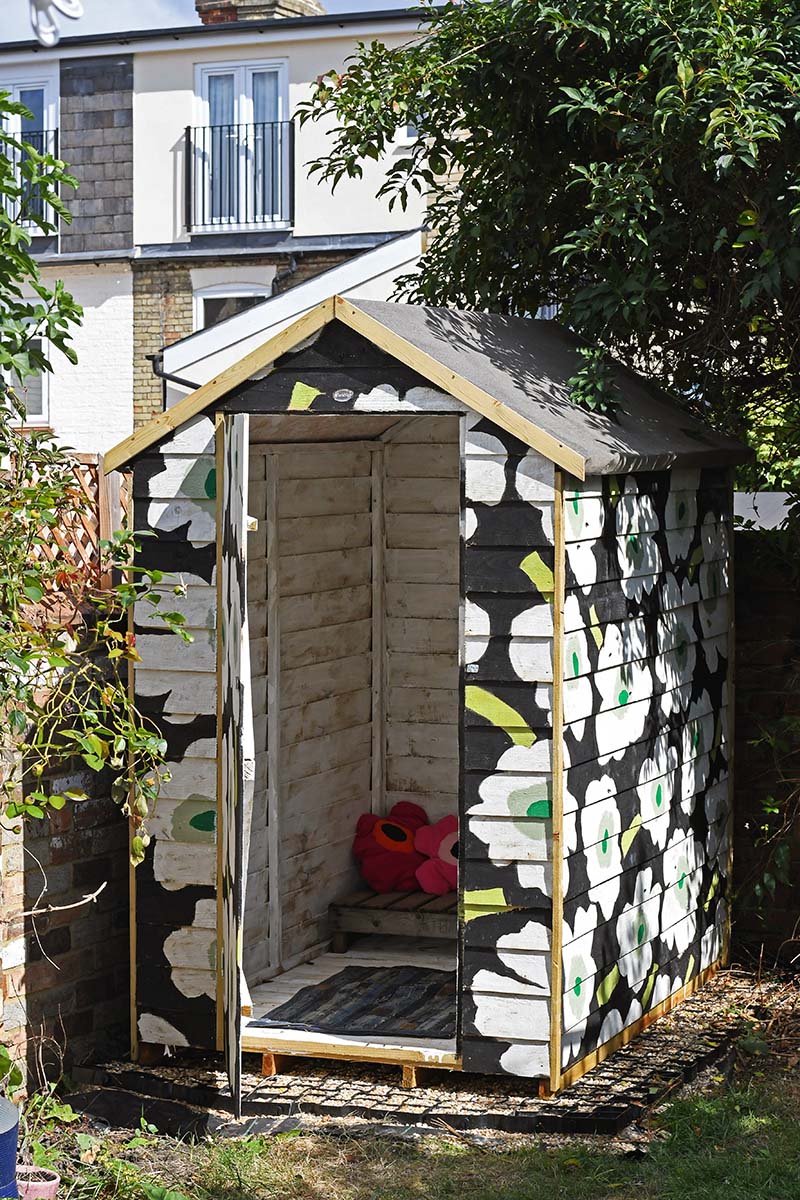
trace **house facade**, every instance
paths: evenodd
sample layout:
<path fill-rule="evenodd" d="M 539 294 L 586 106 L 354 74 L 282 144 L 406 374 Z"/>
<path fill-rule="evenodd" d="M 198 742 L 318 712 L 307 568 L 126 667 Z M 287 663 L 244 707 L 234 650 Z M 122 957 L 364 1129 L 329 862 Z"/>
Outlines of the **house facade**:
<path fill-rule="evenodd" d="M 300 129 L 295 114 L 320 74 L 343 65 L 359 41 L 377 38 L 395 45 L 415 35 L 419 19 L 406 9 L 330 16 L 316 0 L 272 0 L 260 3 L 196 0 L 201 24 L 180 29 L 66 37 L 50 50 L 32 42 L 0 45 L 0 86 L 32 111 L 18 129 L 34 145 L 59 153 L 79 182 L 77 193 L 67 199 L 73 219 L 50 238 L 35 238 L 34 249 L 46 283 L 61 279 L 84 309 L 84 325 L 75 332 L 76 368 L 54 351 L 52 376 L 30 382 L 26 396 L 29 426 L 50 428 L 60 440 L 83 452 L 103 452 L 162 409 L 165 388 L 151 361 L 164 348 L 418 228 L 424 220 L 423 204 L 390 214 L 376 196 L 387 164 L 367 163 L 360 181 L 343 181 L 335 194 L 309 177 L 306 164 L 325 151 L 327 130 L 316 123 Z M 404 153 L 405 140 L 400 136 L 395 153 Z"/>

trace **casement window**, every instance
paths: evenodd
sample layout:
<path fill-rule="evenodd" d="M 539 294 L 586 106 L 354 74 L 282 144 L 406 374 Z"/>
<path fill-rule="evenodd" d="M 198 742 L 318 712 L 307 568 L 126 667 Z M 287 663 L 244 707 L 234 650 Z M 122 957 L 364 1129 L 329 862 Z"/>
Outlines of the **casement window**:
<path fill-rule="evenodd" d="M 49 422 L 49 375 L 45 372 L 38 372 L 27 376 L 23 383 L 16 375 L 12 375 L 10 381 L 16 394 L 25 405 L 25 417 L 18 422 L 27 426 L 47 426 Z M 30 341 L 31 348 L 42 350 L 44 341 L 40 338 L 35 338 Z"/>
<path fill-rule="evenodd" d="M 242 312 L 266 300 L 270 294 L 269 289 L 262 284 L 234 284 L 230 285 L 217 285 L 199 290 L 194 294 L 194 324 L 195 330 L 205 329 Z"/>
<path fill-rule="evenodd" d="M 285 224 L 289 221 L 292 162 L 286 63 L 276 62 L 204 65 L 198 68 L 197 87 L 198 124 L 192 132 L 193 187 L 191 227 L 195 228 L 236 227 L 257 224 Z"/>

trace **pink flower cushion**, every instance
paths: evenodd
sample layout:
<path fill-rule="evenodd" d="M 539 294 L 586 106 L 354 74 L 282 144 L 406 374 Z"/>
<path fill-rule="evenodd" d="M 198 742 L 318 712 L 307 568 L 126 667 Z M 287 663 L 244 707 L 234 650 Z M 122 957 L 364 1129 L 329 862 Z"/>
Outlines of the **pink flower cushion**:
<path fill-rule="evenodd" d="M 364 880 L 376 893 L 411 891 L 417 887 L 416 870 L 424 861 L 423 856 L 415 847 L 415 836 L 422 826 L 427 826 L 427 815 L 421 807 L 411 802 L 402 801 L 396 804 L 385 818 L 372 813 L 366 813 L 359 817 L 353 851 Z"/>
<path fill-rule="evenodd" d="M 421 889 L 426 892 L 439 895 L 453 891 L 457 888 L 458 854 L 458 818 L 454 815 L 443 818 L 434 824 L 425 826 L 417 830 L 415 838 L 415 849 L 428 857 L 416 870 L 416 879 Z"/>

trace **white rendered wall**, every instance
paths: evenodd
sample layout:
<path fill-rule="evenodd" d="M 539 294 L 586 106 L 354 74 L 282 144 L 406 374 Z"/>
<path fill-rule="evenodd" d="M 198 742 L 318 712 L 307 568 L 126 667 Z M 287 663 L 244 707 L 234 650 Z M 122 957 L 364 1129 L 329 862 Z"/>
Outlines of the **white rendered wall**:
<path fill-rule="evenodd" d="M 102 453 L 130 434 L 133 428 L 133 305 L 131 272 L 127 266 L 114 265 L 109 267 L 90 265 L 43 269 L 44 282 L 51 286 L 58 277 L 84 308 L 83 325 L 74 330 L 72 343 L 78 356 L 78 363 L 75 367 L 59 352 L 53 350 L 49 356 L 54 370 L 49 382 L 49 423 L 59 441 L 82 453 Z"/>
<path fill-rule="evenodd" d="M 293 115 L 299 102 L 309 96 L 316 77 L 332 68 L 343 70 L 345 58 L 354 53 L 358 37 L 379 37 L 390 45 L 408 40 L 409 30 L 398 31 L 376 24 L 374 30 L 328 28 L 314 37 L 239 41 L 228 36 L 222 45 L 180 44 L 170 50 L 134 50 L 134 242 L 139 245 L 185 241 L 183 173 L 185 127 L 203 124 L 195 97 L 196 64 L 286 60 L 288 64 L 289 113 Z M 323 126 L 311 124 L 296 130 L 294 234 L 299 237 L 412 229 L 422 223 L 424 206 L 415 196 L 404 213 L 399 205 L 390 214 L 386 204 L 374 197 L 385 175 L 385 165 L 366 161 L 362 180 L 342 182 L 332 197 L 329 186 L 308 180 L 305 164 L 325 151 L 328 137 Z M 404 153 L 400 146 L 393 153 Z"/>

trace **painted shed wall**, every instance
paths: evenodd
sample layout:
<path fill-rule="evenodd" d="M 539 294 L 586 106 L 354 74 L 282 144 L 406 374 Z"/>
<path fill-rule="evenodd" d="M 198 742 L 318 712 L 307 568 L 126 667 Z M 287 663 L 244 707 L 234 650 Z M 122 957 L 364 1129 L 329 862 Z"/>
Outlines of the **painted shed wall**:
<path fill-rule="evenodd" d="M 166 593 L 169 608 L 183 612 L 195 641 L 189 646 L 156 624 L 147 605 L 136 606 L 137 647 L 142 658 L 135 671 L 135 697 L 140 709 L 154 720 L 166 740 L 171 779 L 165 783 L 149 826 L 152 838 L 142 865 L 135 870 L 136 916 L 137 1029 L 139 1040 L 177 1046 L 214 1044 L 216 988 L 216 755 L 216 476 L 213 420 L 202 416 L 189 423 L 135 464 L 133 476 L 133 528 L 154 533 L 143 541 L 137 562 L 176 575 L 185 587 L 185 596 L 172 595 L 173 577 Z"/>
<path fill-rule="evenodd" d="M 552 716 L 554 551 L 553 544 L 554 468 L 550 462 L 489 422 L 469 417 L 465 449 L 464 591 L 465 595 L 464 668 L 464 797 L 461 844 L 461 876 L 465 923 L 463 955 L 463 1068 L 541 1078 L 549 1072 L 552 801 Z"/>
<path fill-rule="evenodd" d="M 565 773 L 564 808 L 563 1034 L 562 1066 L 565 1070 L 666 999 L 721 956 L 726 927 L 729 868 L 728 726 L 728 602 L 731 495 L 727 471 L 702 469 L 568 480 L 565 485 L 564 514 L 567 556 L 564 665 Z"/>

